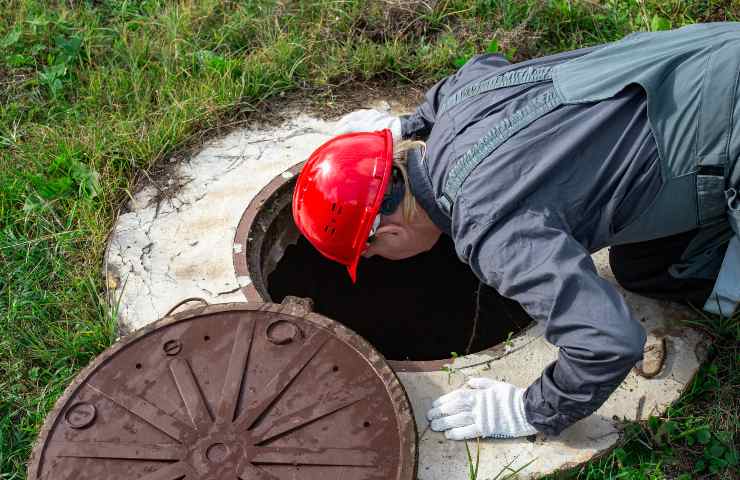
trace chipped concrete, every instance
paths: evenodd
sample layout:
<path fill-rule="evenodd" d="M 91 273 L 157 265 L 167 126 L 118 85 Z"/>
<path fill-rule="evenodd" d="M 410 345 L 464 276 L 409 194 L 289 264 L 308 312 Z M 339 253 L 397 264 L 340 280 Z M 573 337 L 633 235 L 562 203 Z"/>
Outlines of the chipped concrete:
<path fill-rule="evenodd" d="M 240 288 L 252 281 L 246 276 L 235 276 L 232 258 L 235 231 L 242 214 L 251 199 L 276 176 L 285 175 L 288 168 L 306 159 L 310 152 L 330 137 L 334 123 L 296 112 L 292 119 L 274 127 L 252 126 L 210 142 L 188 160 L 173 164 L 165 192 L 149 184 L 136 192 L 115 225 L 108 245 L 105 276 L 113 305 L 117 305 L 122 330 L 131 331 L 161 318 L 171 307 L 186 297 L 201 297 L 211 303 L 245 301 Z M 625 292 L 625 297 L 648 332 L 666 344 L 663 366 L 649 380 L 634 371 L 596 414 L 574 425 L 557 438 L 481 441 L 479 478 L 493 478 L 507 465 L 515 469 L 527 465 L 522 474 L 526 479 L 582 463 L 614 446 L 623 420 L 645 419 L 648 415 L 662 412 L 677 397 L 696 372 L 703 355 L 702 338 L 693 330 L 678 328 L 679 321 L 693 315 L 688 310 L 670 303 L 658 302 Z M 456 358 L 449 372 L 397 372 L 411 399 L 420 437 L 419 478 L 423 480 L 462 480 L 468 478 L 464 443 L 445 441 L 443 435 L 430 431 L 424 415 L 435 398 L 461 385 L 467 377 L 477 375 L 506 381 L 525 387 L 540 375 L 541 370 L 556 358 L 557 350 L 543 339 L 541 326 L 537 324 L 509 343 L 483 353 Z M 605 250 L 593 256 L 600 273 L 613 282 Z"/>
<path fill-rule="evenodd" d="M 644 349 L 644 359 L 638 363 L 635 368 L 640 375 L 646 378 L 653 378 L 661 372 L 665 361 L 666 351 L 666 342 L 664 337 L 652 333 L 647 337 Z"/>

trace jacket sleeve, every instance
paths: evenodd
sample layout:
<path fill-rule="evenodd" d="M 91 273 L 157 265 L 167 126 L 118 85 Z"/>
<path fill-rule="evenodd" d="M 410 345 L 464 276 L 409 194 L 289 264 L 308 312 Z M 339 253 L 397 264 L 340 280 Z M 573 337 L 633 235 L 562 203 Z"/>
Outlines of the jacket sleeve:
<path fill-rule="evenodd" d="M 479 278 L 495 288 L 504 296 L 518 301 L 535 320 L 546 323 L 545 338 L 559 348 L 558 360 L 546 367 L 540 378 L 529 387 L 525 394 L 525 410 L 528 421 L 539 430 L 551 435 L 556 435 L 573 423 L 597 410 L 623 380 L 636 362 L 642 358 L 645 336 L 644 330 L 631 313 L 623 298 L 613 285 L 599 276 L 588 251 L 568 233 L 563 221 L 556 214 L 530 210 L 507 216 L 504 220 L 481 225 L 470 220 L 453 229 L 458 254 L 466 260 Z"/>
<path fill-rule="evenodd" d="M 426 139 L 428 136 L 435 122 L 437 109 L 443 100 L 451 82 L 451 77 L 446 77 L 438 82 L 426 93 L 424 102 L 418 106 L 413 114 L 405 115 L 401 115 L 401 130 L 403 139 Z"/>
<path fill-rule="evenodd" d="M 418 106 L 413 114 L 401 116 L 401 123 L 402 139 L 426 139 L 436 121 L 438 109 L 446 97 L 456 91 L 456 85 L 472 78 L 477 78 L 484 74 L 509 66 L 510 62 L 499 54 L 486 54 L 474 56 L 454 74 L 439 81 L 426 93 L 424 101 Z"/>

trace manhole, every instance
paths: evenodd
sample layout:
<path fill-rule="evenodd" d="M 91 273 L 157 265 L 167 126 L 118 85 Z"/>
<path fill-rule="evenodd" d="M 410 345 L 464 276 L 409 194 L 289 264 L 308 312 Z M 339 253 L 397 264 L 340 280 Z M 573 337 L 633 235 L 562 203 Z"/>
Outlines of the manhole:
<path fill-rule="evenodd" d="M 421 368 L 439 369 L 452 356 L 478 352 L 504 342 L 530 324 L 531 320 L 519 304 L 502 297 L 493 289 L 480 283 L 468 267 L 457 258 L 452 241 L 445 235 L 430 251 L 407 260 L 392 261 L 377 257 L 362 260 L 359 266 L 357 284 L 353 285 L 343 266 L 324 258 L 299 233 L 293 221 L 291 209 L 292 194 L 300 165 L 279 176 L 258 194 L 245 211 L 236 233 L 234 261 L 238 276 L 249 276 L 251 283 L 243 289 L 248 300 L 281 302 L 288 295 L 314 299 L 316 311 L 346 325 L 369 341 L 388 359 L 403 362 Z"/>
<path fill-rule="evenodd" d="M 395 375 L 367 342 L 335 322 L 294 305 L 230 304 L 198 308 L 154 323 L 104 352 L 73 381 L 46 420 L 29 464 L 29 479 L 74 480 L 205 480 L 349 479 L 416 479 L 416 433 L 407 398 Z"/>

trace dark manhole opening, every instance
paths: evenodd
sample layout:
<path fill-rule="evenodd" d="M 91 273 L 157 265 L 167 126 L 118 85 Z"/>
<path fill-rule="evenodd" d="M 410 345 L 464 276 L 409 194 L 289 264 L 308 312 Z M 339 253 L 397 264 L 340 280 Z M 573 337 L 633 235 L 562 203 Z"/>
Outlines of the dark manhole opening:
<path fill-rule="evenodd" d="M 299 233 L 293 222 L 290 203 L 295 177 L 268 188 L 244 215 L 251 218 L 246 245 L 247 265 L 253 286 L 262 300 L 279 303 L 288 295 L 313 298 L 315 311 L 345 324 L 367 340 L 388 359 L 406 361 L 437 360 L 481 351 L 503 342 L 529 325 L 532 321 L 518 303 L 502 297 L 493 288 L 480 284 L 470 269 L 457 258 L 452 241 L 445 235 L 430 251 L 407 260 L 393 261 L 380 258 L 362 259 L 358 269 L 358 282 L 353 285 L 344 266 L 325 259 Z"/>

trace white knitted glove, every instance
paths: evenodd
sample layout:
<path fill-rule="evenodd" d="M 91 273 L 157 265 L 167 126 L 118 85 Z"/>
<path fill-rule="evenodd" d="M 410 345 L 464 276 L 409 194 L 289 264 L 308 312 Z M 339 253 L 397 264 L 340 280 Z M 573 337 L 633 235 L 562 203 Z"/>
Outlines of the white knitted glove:
<path fill-rule="evenodd" d="M 387 128 L 391 130 L 394 142 L 395 143 L 399 142 L 402 138 L 401 131 L 401 122 L 399 118 L 386 112 L 372 109 L 364 109 L 352 112 L 342 117 L 338 122 L 334 133 L 336 135 L 354 132 L 373 131 L 383 130 Z"/>
<path fill-rule="evenodd" d="M 467 383 L 468 388 L 460 388 L 437 399 L 433 404 L 433 408 L 426 414 L 431 423 L 431 428 L 435 431 L 444 431 L 447 438 L 453 440 L 464 440 L 478 437 L 511 438 L 536 434 L 537 430 L 527 422 L 524 410 L 523 396 L 524 390 L 513 385 L 484 378 L 470 378 Z"/>

